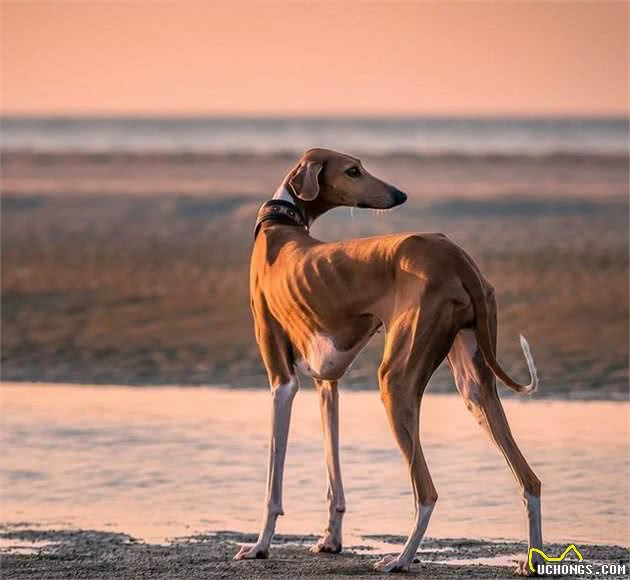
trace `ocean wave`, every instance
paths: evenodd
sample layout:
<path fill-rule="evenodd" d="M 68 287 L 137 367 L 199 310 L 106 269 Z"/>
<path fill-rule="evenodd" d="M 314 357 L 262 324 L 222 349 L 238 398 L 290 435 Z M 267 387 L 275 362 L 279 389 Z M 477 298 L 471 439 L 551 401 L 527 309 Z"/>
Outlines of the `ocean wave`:
<path fill-rule="evenodd" d="M 538 156 L 579 155 L 628 155 L 628 120 L 623 118 L 553 119 L 470 119 L 408 118 L 393 119 L 377 118 L 58 118 L 24 118 L 6 117 L 0 119 L 2 131 L 2 146 L 5 151 L 110 153 L 115 152 L 130 153 L 157 152 L 174 154 L 263 155 L 295 156 L 307 148 L 319 146 L 370 156 L 470 156 L 515 155 Z"/>

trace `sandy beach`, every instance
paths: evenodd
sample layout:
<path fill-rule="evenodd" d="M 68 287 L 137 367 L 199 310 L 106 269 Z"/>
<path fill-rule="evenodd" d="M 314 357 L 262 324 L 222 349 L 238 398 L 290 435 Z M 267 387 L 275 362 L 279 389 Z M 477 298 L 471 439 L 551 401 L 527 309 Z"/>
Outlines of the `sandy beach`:
<path fill-rule="evenodd" d="M 254 339 L 248 300 L 248 264 L 256 209 L 270 195 L 295 158 L 292 154 L 11 153 L 3 155 L 2 196 L 2 377 L 7 380 L 133 384 L 224 384 L 234 387 L 267 387 Z M 626 398 L 628 377 L 627 157 L 611 155 L 491 156 L 417 156 L 401 154 L 365 157 L 368 168 L 406 190 L 410 197 L 406 205 L 382 217 L 369 211 L 341 209 L 325 216 L 314 226 L 313 235 L 328 240 L 403 231 L 442 231 L 471 252 L 496 288 L 499 305 L 499 357 L 506 370 L 519 378 L 525 371 L 517 339 L 520 332 L 526 333 L 544 379 L 540 397 Z M 377 336 L 346 377 L 346 388 L 372 388 L 382 348 L 382 337 Z M 442 368 L 432 380 L 431 391 L 454 392 L 451 377 Z"/>

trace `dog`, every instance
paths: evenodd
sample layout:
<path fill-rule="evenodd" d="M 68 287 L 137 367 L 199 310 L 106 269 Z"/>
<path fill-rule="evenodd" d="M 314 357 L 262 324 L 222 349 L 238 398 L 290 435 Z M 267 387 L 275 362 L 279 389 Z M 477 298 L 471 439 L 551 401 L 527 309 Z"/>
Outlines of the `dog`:
<path fill-rule="evenodd" d="M 292 404 L 299 387 L 296 368 L 314 379 L 320 403 L 326 455 L 329 521 L 325 532 L 310 551 L 336 553 L 342 550 L 342 520 L 346 508 L 341 474 L 338 434 L 338 382 L 361 350 L 382 326 L 386 333 L 384 355 L 378 371 L 380 393 L 393 433 L 408 466 L 415 499 L 415 522 L 401 554 L 385 557 L 374 564 L 377 570 L 387 572 L 409 571 L 438 497 L 423 455 L 419 435 L 420 402 L 431 375 L 446 357 L 464 404 L 502 452 L 519 485 L 528 518 L 530 548 L 542 549 L 541 484 L 520 451 L 512 435 L 497 392 L 496 378 L 519 393 L 535 392 L 539 381 L 529 346 L 521 335 L 521 346 L 530 372 L 530 384 L 522 385 L 510 378 L 496 360 L 497 310 L 493 287 L 484 279 L 472 257 L 442 234 L 398 234 L 328 243 L 310 237 L 309 227 L 320 215 L 338 206 L 388 209 L 406 202 L 407 194 L 368 173 L 358 158 L 326 149 L 307 150 L 285 178 L 271 200 L 263 204 L 257 215 L 250 273 L 251 306 L 257 343 L 268 375 L 272 398 L 272 428 L 263 526 L 255 545 L 242 547 L 234 559 L 267 558 L 278 516 L 282 514 L 282 482 Z M 528 575 L 527 558 L 517 566 L 517 574 Z"/>

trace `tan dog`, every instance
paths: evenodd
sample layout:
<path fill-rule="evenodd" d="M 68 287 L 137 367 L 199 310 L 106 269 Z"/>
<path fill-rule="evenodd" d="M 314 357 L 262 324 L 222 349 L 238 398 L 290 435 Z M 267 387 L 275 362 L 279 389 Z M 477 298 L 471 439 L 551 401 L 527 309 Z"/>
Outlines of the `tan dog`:
<path fill-rule="evenodd" d="M 369 174 L 358 159 L 329 150 L 315 149 L 307 151 L 285 178 L 274 197 L 259 212 L 251 263 L 250 287 L 256 337 L 271 386 L 273 406 L 267 493 L 262 530 L 255 546 L 243 546 L 235 559 L 267 558 L 278 515 L 282 515 L 282 481 L 292 402 L 298 388 L 297 367 L 314 378 L 319 395 L 327 461 L 329 525 L 312 552 L 340 552 L 342 545 L 342 520 L 345 509 L 338 448 L 338 381 L 375 332 L 384 325 L 386 336 L 384 355 L 378 374 L 381 395 L 391 427 L 409 468 L 415 498 L 416 520 L 405 547 L 397 557 L 387 556 L 374 565 L 379 571 L 408 571 L 426 529 L 438 496 L 426 464 L 419 439 L 419 418 L 421 398 L 432 374 L 446 356 L 464 403 L 504 455 L 521 489 L 528 517 L 530 547 L 542 548 L 540 496 L 541 485 L 514 441 L 496 389 L 495 377 L 521 394 L 536 390 L 538 381 L 534 364 L 524 337 L 521 342 L 532 380 L 526 387 L 510 379 L 496 360 L 496 303 L 492 286 L 484 279 L 472 258 L 442 234 L 402 234 L 328 243 L 310 237 L 308 227 L 319 216 L 335 206 L 390 208 L 405 202 L 407 195 Z M 528 567 L 523 561 L 516 572 L 527 575 Z"/>

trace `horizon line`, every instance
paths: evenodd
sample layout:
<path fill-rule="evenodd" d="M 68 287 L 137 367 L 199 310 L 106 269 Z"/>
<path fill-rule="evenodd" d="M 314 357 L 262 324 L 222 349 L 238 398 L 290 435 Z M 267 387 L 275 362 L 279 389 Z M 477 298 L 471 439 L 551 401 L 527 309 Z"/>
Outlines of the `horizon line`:
<path fill-rule="evenodd" d="M 105 111 L 83 112 L 0 112 L 0 119 L 17 120 L 111 120 L 119 119 L 150 120 L 162 119 L 185 120 L 211 119 L 216 120 L 222 119 L 231 120 L 368 120 L 513 120 L 517 121 L 560 120 L 605 120 L 630 121 L 630 110 L 625 112 L 595 113 L 591 112 L 579 113 L 557 113 L 551 112 L 511 113 L 507 112 L 487 113 L 355 113 L 348 112 L 322 113 L 275 113 L 233 112 L 229 113 L 207 112 L 188 112 L 182 113 L 166 112 L 119 112 Z"/>

